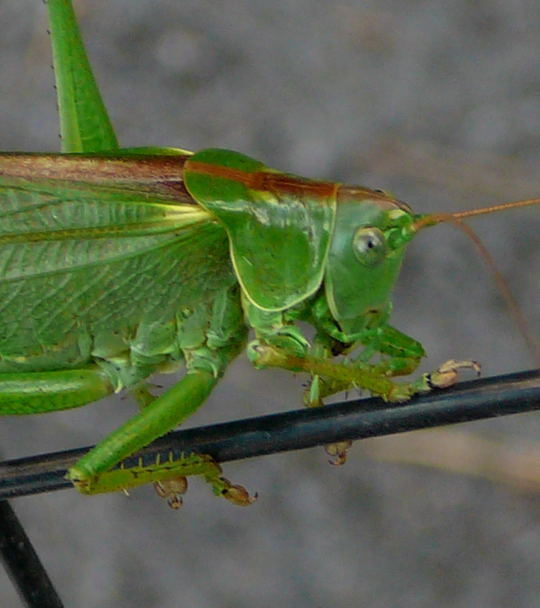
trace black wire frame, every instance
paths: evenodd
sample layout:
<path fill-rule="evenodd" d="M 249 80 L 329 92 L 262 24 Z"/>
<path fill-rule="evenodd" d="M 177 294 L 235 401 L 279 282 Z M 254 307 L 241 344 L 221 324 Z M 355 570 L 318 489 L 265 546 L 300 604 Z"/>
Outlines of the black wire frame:
<path fill-rule="evenodd" d="M 21 523 L 7 500 L 0 500 L 0 558 L 24 605 L 30 608 L 62 608 L 63 604 Z"/>
<path fill-rule="evenodd" d="M 137 454 L 123 461 L 125 466 L 135 465 L 142 458 L 143 462 L 156 462 L 157 458 L 193 453 L 209 454 L 218 462 L 223 462 L 349 440 L 355 440 L 532 411 L 540 409 L 540 370 L 531 370 L 459 384 L 443 391 L 434 391 L 401 404 L 385 403 L 378 398 L 360 399 L 333 404 L 328 407 L 299 410 L 174 432 L 161 438 Z M 21 597 L 28 607 L 59 608 L 62 604 L 22 527 L 5 499 L 72 487 L 65 477 L 66 469 L 90 448 L 86 447 L 6 461 L 0 465 L 0 554 Z M 34 594 L 37 579 L 43 592 L 36 601 Z"/>
<path fill-rule="evenodd" d="M 157 440 L 141 451 L 123 461 L 124 467 L 134 466 L 142 459 L 143 463 L 155 463 L 157 459 L 165 460 L 172 454 L 174 458 L 192 453 L 207 454 L 220 463 L 280 452 L 302 449 L 341 441 L 354 440 L 531 411 L 540 409 L 540 369 L 484 379 L 474 380 L 416 397 L 404 403 L 386 403 L 378 398 L 357 399 L 333 404 L 325 407 L 290 411 L 247 419 L 172 432 Z M 66 470 L 93 446 L 79 448 L 0 462 L 0 500 L 73 487 L 65 478 Z"/>

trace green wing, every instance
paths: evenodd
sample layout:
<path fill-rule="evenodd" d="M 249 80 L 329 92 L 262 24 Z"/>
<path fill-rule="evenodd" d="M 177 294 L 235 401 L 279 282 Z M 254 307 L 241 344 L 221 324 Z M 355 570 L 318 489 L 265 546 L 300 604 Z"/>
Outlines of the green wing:
<path fill-rule="evenodd" d="M 280 310 L 293 306 L 315 292 L 321 283 L 334 222 L 336 184 L 313 181 L 275 171 L 244 155 L 226 150 L 210 149 L 193 154 L 185 163 L 184 178 L 186 187 L 197 202 L 210 211 L 225 227 L 230 239 L 233 264 L 243 290 L 255 305 L 264 310 Z"/>
<path fill-rule="evenodd" d="M 40 179 L 27 180 L 3 175 L 0 179 L 0 369 L 46 369 L 50 367 L 72 367 L 88 360 L 89 352 L 99 350 L 100 335 L 106 340 L 129 338 L 121 333 L 132 331 L 141 323 L 168 324 L 182 310 L 208 298 L 235 280 L 229 258 L 226 232 L 217 223 L 209 221 L 209 214 L 197 205 L 179 204 L 174 196 L 147 188 L 140 191 L 93 183 Z"/>

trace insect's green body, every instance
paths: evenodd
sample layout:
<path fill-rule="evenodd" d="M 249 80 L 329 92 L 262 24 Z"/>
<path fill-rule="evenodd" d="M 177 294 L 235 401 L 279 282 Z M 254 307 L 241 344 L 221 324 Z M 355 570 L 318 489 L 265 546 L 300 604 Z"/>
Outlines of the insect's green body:
<path fill-rule="evenodd" d="M 244 318 L 262 334 L 268 331 L 289 339 L 292 320 L 307 319 L 346 348 L 366 336 L 366 330 L 384 327 L 389 311 L 389 292 L 393 286 L 413 216 L 400 204 L 376 192 L 295 178 L 276 172 L 245 174 L 270 176 L 274 190 L 261 193 L 277 200 L 244 200 L 240 197 L 208 202 L 189 195 L 189 184 L 202 176 L 204 184 L 193 189 L 213 188 L 207 175 L 198 176 L 189 166 L 209 156 L 246 162 L 247 157 L 223 150 L 209 150 L 195 155 L 157 156 L 150 161 L 141 156 L 107 157 L 0 155 L 1 184 L 0 249 L 4 310 L 0 320 L 0 372 L 17 373 L 75 369 L 96 364 L 104 373 L 115 391 L 136 386 L 153 372 L 189 361 L 197 348 L 228 345 L 243 346 L 247 328 Z M 394 235 L 395 249 L 387 248 L 374 260 L 372 251 L 366 250 L 366 260 L 359 260 L 352 247 L 353 236 L 365 226 L 381 228 L 381 234 Z M 145 175 L 146 183 L 131 183 L 117 174 L 123 170 L 126 174 Z M 221 373 L 221 366 L 207 355 L 209 372 Z M 276 216 L 260 218 L 258 206 L 264 211 L 273 204 Z M 27 404 L 26 396 L 13 406 L 16 414 Z M 231 214 L 241 227 L 223 225 Z M 117 169 L 114 185 L 105 173 Z M 215 314 L 229 317 L 216 319 L 216 327 L 208 328 Z M 293 185 L 295 190 L 288 201 L 285 190 Z M 304 226 L 297 220 L 300 213 L 306 217 Z M 314 235 L 311 226 L 318 226 L 320 235 Z M 58 300 L 58 292 L 68 296 Z"/>
<path fill-rule="evenodd" d="M 397 277 L 406 245 L 416 232 L 418 219 L 405 204 L 382 192 L 301 178 L 266 168 L 262 163 L 228 150 L 206 150 L 195 154 L 171 149 L 119 150 L 84 53 L 69 1 L 48 0 L 63 139 L 63 155 L 1 154 L 0 160 L 0 414 L 27 414 L 76 407 L 126 388 L 138 392 L 145 404 L 143 411 L 99 445 L 70 471 L 70 477 L 83 492 L 111 490 L 151 480 L 162 480 L 185 472 L 186 463 L 151 467 L 143 477 L 140 471 L 106 477 L 108 470 L 130 454 L 177 425 L 202 403 L 233 358 L 245 347 L 248 328 L 255 329 L 255 340 L 247 346 L 249 358 L 259 367 L 271 365 L 309 372 L 314 378 L 306 400 L 316 406 L 324 396 L 355 385 L 389 399 L 404 399 L 434 385 L 444 385 L 460 363 L 406 384 L 393 383 L 392 376 L 413 372 L 424 353 L 420 344 L 389 326 L 391 291 Z M 155 401 L 142 387 L 151 373 L 178 368 L 185 363 L 188 375 Z M 218 492 L 239 503 L 248 501 L 204 459 L 186 470 L 206 474 Z M 333 355 L 347 353 L 360 344 L 365 348 L 358 358 L 347 364 L 330 362 Z M 296 324 L 307 320 L 317 330 L 313 344 L 309 344 Z"/>

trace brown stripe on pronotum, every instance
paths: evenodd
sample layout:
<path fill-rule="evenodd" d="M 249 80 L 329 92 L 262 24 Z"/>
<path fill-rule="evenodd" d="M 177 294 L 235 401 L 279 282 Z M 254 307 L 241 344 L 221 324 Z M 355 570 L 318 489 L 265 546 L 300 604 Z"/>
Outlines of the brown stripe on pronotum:
<path fill-rule="evenodd" d="M 318 198 L 326 198 L 334 195 L 339 185 L 335 183 L 308 179 L 283 173 L 266 170 L 248 171 L 212 164 L 189 160 L 189 170 L 212 177 L 226 179 L 239 182 L 246 187 L 253 190 L 288 193 L 295 196 L 310 194 Z"/>

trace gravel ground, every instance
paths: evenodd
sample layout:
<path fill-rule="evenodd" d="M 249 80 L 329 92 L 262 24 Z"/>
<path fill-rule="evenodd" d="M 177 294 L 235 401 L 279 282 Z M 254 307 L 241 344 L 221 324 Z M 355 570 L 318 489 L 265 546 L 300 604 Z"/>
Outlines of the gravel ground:
<path fill-rule="evenodd" d="M 215 145 L 239 150 L 294 173 L 386 188 L 421 211 L 448 211 L 540 195 L 537 167 L 540 161 L 540 2 L 521 0 L 412 0 L 344 1 L 228 0 L 220 4 L 206 0 L 81 0 L 77 5 L 95 69 L 123 145 L 170 145 L 194 150 Z M 357 444 L 346 467 L 337 470 L 327 466 L 321 449 L 227 465 L 228 476 L 259 492 L 259 501 L 244 511 L 211 497 L 205 485 L 194 482 L 181 513 L 171 512 L 146 488 L 126 499 L 122 494 L 86 499 L 68 491 L 13 501 L 68 607 L 222 607 L 281 606 L 458 607 L 537 607 L 540 588 L 540 500 L 537 494 L 441 471 L 369 460 Z M 469 242 L 452 228 L 439 227 L 414 241 L 394 297 L 394 325 L 422 341 L 429 353 L 427 368 L 453 357 L 479 359 L 487 376 L 534 367 L 492 280 Z M 38 0 L 0 1 L 0 128 L 3 150 L 57 150 L 57 127 L 44 8 Z M 93 443 L 130 415 L 134 405 L 127 399 L 116 399 L 76 411 L 1 422 L 0 440 L 5 456 L 13 457 Z M 532 333 L 538 335 L 539 211 L 531 209 L 479 220 L 474 224 L 505 274 L 530 323 Z M 298 407 L 304 379 L 276 371 L 254 371 L 241 356 L 193 424 L 209 423 Z M 540 417 L 530 414 L 464 426 L 460 430 L 499 438 L 505 447 L 540 436 Z M 19 605 L 8 579 L 0 573 L 0 606 Z"/>

